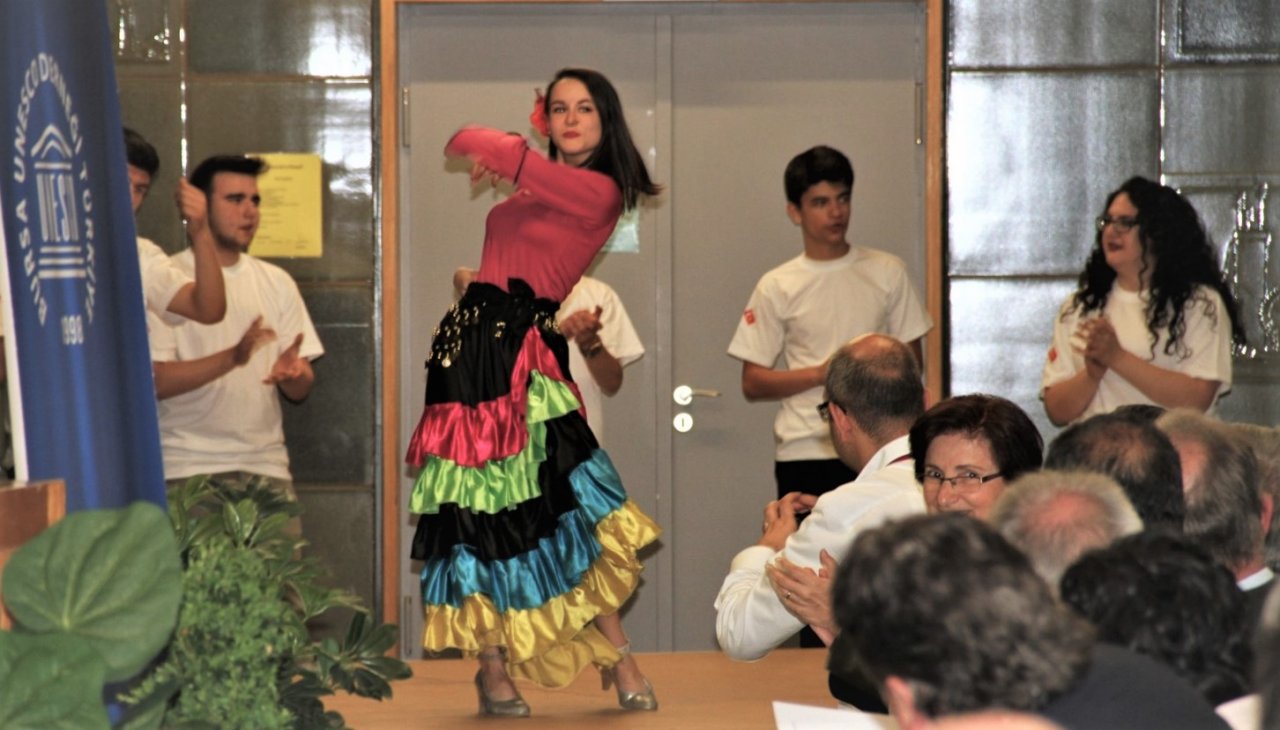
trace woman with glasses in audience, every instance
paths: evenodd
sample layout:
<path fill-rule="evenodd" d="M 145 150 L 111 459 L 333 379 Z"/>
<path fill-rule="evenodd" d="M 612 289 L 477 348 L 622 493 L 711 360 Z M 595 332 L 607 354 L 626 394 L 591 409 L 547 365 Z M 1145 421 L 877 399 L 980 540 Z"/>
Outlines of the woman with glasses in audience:
<path fill-rule="evenodd" d="M 1043 442 L 1037 427 L 1020 407 L 1005 398 L 981 393 L 944 399 L 928 410 L 911 427 L 908 438 L 916 479 L 921 483 L 928 513 L 960 512 L 985 520 L 993 504 L 1007 485 L 1024 473 L 1038 470 L 1042 466 Z M 774 562 L 768 572 L 775 593 L 791 613 L 814 629 L 826 641 L 839 630 L 831 612 L 830 583 L 837 564 L 833 557 L 823 551 L 821 572 L 782 560 Z M 836 697 L 868 711 L 883 712 L 867 699 L 870 687 L 857 687 L 833 676 L 831 688 Z"/>
<path fill-rule="evenodd" d="M 931 408 L 915 422 L 909 433 L 909 443 L 917 478 L 923 486 L 924 499 L 929 513 L 962 512 L 981 519 L 987 518 L 992 505 L 1007 485 L 1025 472 L 1038 470 L 1042 465 L 1043 442 L 1039 431 L 1026 413 L 1009 400 L 994 395 L 974 394 L 945 399 Z"/>
<path fill-rule="evenodd" d="M 1105 213 L 1097 219 L 1096 245 L 1078 281 L 1078 289 L 1061 307 L 1042 377 L 1042 396 L 1047 414 L 1055 424 L 1063 425 L 1128 404 L 1153 404 L 1167 408 L 1193 407 L 1206 412 L 1230 389 L 1232 341 L 1243 342 L 1244 334 L 1236 313 L 1237 305 L 1224 281 L 1218 262 L 1199 216 L 1189 202 L 1174 189 L 1140 177 L 1133 177 L 1108 196 Z"/>

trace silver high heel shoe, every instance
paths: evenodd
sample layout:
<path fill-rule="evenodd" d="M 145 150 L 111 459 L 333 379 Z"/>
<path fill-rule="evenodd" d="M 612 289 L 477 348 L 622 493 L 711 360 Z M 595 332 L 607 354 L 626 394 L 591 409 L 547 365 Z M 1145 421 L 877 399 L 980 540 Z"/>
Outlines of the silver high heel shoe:
<path fill-rule="evenodd" d="M 479 700 L 479 714 L 508 717 L 528 717 L 531 713 L 530 708 L 517 691 L 516 697 L 508 700 L 495 700 L 488 695 L 484 687 L 482 676 L 483 670 L 478 670 L 474 680 Z"/>
<path fill-rule="evenodd" d="M 652 686 L 647 679 L 644 679 L 644 690 L 635 692 L 625 692 L 617 680 L 616 667 L 604 668 L 600 668 L 603 690 L 608 690 L 611 684 L 616 686 L 619 706 L 628 711 L 654 711 L 658 709 L 658 703 Z M 629 643 L 621 647 L 617 647 L 617 650 L 624 660 L 631 652 Z"/>

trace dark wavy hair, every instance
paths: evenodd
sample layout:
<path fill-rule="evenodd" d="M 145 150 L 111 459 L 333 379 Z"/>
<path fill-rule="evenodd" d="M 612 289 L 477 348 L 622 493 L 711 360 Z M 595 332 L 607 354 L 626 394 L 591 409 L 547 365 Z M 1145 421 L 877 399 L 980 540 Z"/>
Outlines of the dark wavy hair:
<path fill-rule="evenodd" d="M 150 143 L 138 132 L 128 127 L 124 127 L 123 131 L 125 143 L 127 163 L 145 172 L 153 178 L 156 174 L 160 166 L 160 159 L 154 146 Z"/>
<path fill-rule="evenodd" d="M 1039 470 L 1043 459 L 1043 440 L 1037 428 L 1026 413 L 1013 402 L 998 396 L 982 394 L 972 394 L 949 398 L 939 402 L 923 414 L 911 427 L 909 439 L 917 480 L 923 480 L 925 460 L 930 443 L 939 436 L 952 433 L 960 433 L 970 438 L 982 438 L 988 443 L 997 467 L 1008 484 L 1025 472 Z"/>
<path fill-rule="evenodd" d="M 839 567 L 832 587 L 833 613 L 842 630 L 828 657 L 830 670 L 844 674 L 860 668 L 881 685 L 889 675 L 900 677 L 912 686 L 916 704 L 931 717 L 988 707 L 1036 711 L 1075 686 L 1090 666 L 1094 634 L 1089 624 L 1057 601 L 1023 554 L 982 521 L 960 513 L 917 515 L 860 532 Z"/>
<path fill-rule="evenodd" d="M 557 72 L 548 86 L 543 101 L 543 112 L 549 119 L 552 88 L 563 79 L 570 78 L 582 82 L 590 94 L 600 118 L 601 138 L 599 145 L 582 166 L 607 175 L 615 181 L 621 192 L 625 210 L 635 208 L 640 195 L 657 195 L 663 188 L 651 180 L 642 156 L 636 148 L 627 125 L 619 96 L 611 82 L 598 71 L 581 68 L 563 68 Z M 549 143 L 550 159 L 558 159 L 558 149 L 552 139 Z"/>
<path fill-rule="evenodd" d="M 1108 195 L 1103 215 L 1118 195 L 1126 194 L 1138 212 L 1136 218 L 1144 254 L 1150 253 L 1153 260 L 1150 276 L 1150 300 L 1147 306 L 1147 322 L 1153 356 L 1160 331 L 1167 330 L 1169 337 L 1164 349 L 1166 355 L 1174 355 L 1185 349 L 1182 340 L 1186 327 L 1185 312 L 1188 301 L 1194 298 L 1197 286 L 1202 285 L 1218 291 L 1230 322 L 1234 341 L 1239 345 L 1245 343 L 1245 334 L 1238 315 L 1238 305 L 1225 282 L 1212 245 L 1199 216 L 1192 205 L 1174 189 L 1136 175 Z M 1103 310 L 1117 274 L 1107 264 L 1101 242 L 1103 232 L 1097 231 L 1093 250 L 1079 279 L 1072 306 L 1082 314 Z M 1219 314 L 1206 302 L 1207 314 L 1216 319 Z"/>
<path fill-rule="evenodd" d="M 268 165 L 262 158 L 242 155 L 214 155 L 202 161 L 192 172 L 189 177 L 189 182 L 207 195 L 212 195 L 213 180 L 217 173 L 227 172 L 252 176 L 256 178 L 266 172 Z"/>
<path fill-rule="evenodd" d="M 784 187 L 787 199 L 793 206 L 800 207 L 803 194 L 811 187 L 823 182 L 842 184 L 852 190 L 855 179 L 855 173 L 849 159 L 841 152 L 828 146 L 819 145 L 797 155 L 788 163 L 784 173 Z"/>
<path fill-rule="evenodd" d="M 1211 705 L 1217 705 L 1245 694 L 1249 688 L 1248 674 L 1252 658 L 1244 628 L 1247 624 L 1245 600 L 1230 572 L 1199 549 L 1170 532 L 1156 530 L 1121 538 L 1110 546 L 1086 554 L 1062 576 L 1061 599 L 1096 626 L 1099 640 L 1122 645 L 1167 665 L 1196 688 Z"/>

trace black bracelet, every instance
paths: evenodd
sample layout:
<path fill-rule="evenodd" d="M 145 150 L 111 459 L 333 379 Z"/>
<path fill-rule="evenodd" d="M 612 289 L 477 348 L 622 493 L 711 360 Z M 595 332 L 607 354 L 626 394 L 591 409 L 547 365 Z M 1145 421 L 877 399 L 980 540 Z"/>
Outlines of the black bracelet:
<path fill-rule="evenodd" d="M 580 347 L 580 351 L 584 358 L 591 359 L 605 349 L 602 341 L 598 339 L 595 342 L 585 347 Z"/>
<path fill-rule="evenodd" d="M 528 151 L 529 151 L 527 145 L 523 149 L 521 158 L 512 181 L 513 185 L 518 185 L 519 179 Z"/>

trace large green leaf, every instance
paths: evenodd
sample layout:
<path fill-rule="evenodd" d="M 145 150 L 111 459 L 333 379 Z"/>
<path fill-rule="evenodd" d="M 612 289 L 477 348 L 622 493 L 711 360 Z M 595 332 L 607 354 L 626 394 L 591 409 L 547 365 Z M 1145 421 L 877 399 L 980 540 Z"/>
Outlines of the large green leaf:
<path fill-rule="evenodd" d="M 3 575 L 3 593 L 8 607 L 19 627 L 30 633 L 67 632 L 97 650 L 107 665 L 107 681 L 122 681 L 136 675 L 165 645 L 176 624 L 181 593 L 181 563 L 172 527 L 164 511 L 151 503 L 137 502 L 121 510 L 95 510 L 73 513 L 43 532 L 14 554 Z"/>
<path fill-rule="evenodd" d="M 7 730 L 89 730 L 109 727 L 108 717 L 102 700 L 105 666 L 97 652 L 80 640 L 63 634 L 26 635 L 12 632 L 0 632 L 0 710 L 0 728 Z"/>

